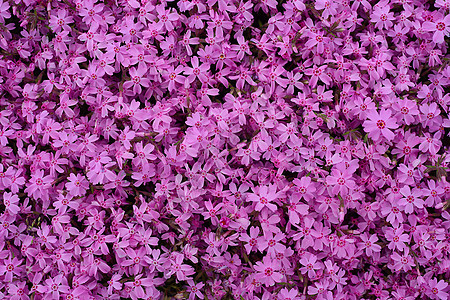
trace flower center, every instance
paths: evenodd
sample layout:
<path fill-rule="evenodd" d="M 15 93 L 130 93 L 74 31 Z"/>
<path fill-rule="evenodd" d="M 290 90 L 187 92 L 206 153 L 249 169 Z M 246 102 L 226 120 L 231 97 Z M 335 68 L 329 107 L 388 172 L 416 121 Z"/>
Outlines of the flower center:
<path fill-rule="evenodd" d="M 378 120 L 376 123 L 377 127 L 380 129 L 384 129 L 386 126 L 386 124 L 384 120 Z"/>
<path fill-rule="evenodd" d="M 445 29 L 445 23 L 443 22 L 438 22 L 436 25 L 436 29 L 440 31 L 444 31 Z"/>
<path fill-rule="evenodd" d="M 265 270 L 265 274 L 266 276 L 270 276 L 274 273 L 273 272 L 272 268 L 268 267 L 270 268 L 266 268 Z"/>

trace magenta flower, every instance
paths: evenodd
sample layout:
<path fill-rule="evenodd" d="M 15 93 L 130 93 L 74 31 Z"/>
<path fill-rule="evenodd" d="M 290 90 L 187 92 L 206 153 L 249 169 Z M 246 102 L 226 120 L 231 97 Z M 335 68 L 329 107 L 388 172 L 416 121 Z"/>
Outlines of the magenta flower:
<path fill-rule="evenodd" d="M 69 291 L 69 286 L 67 285 L 67 281 L 65 277 L 61 274 L 60 274 L 56 276 L 57 277 L 46 279 L 45 282 L 46 291 L 45 293 L 49 299 L 60 299 L 61 294 L 59 293 L 68 293 Z"/>
<path fill-rule="evenodd" d="M 412 124 L 415 120 L 415 115 L 416 117 L 419 113 L 416 102 L 411 100 L 405 99 L 401 99 L 400 101 L 396 101 L 393 106 L 397 112 L 397 114 L 398 118 L 406 124 L 408 125 Z"/>
<path fill-rule="evenodd" d="M 21 265 L 23 260 L 20 260 L 16 257 L 15 257 L 11 259 L 11 257 L 6 258 L 8 259 L 3 259 L 2 263 L 0 265 L 0 275 L 4 276 L 5 281 L 8 282 L 12 282 L 13 280 L 14 275 L 19 276 L 24 270 L 24 269 Z"/>
<path fill-rule="evenodd" d="M 277 209 L 277 205 L 271 202 L 277 199 L 280 195 L 280 193 L 277 193 L 277 188 L 275 185 L 271 185 L 267 186 L 264 185 L 259 187 L 255 189 L 251 188 L 255 192 L 252 194 L 248 194 L 247 199 L 256 203 L 255 208 L 255 210 L 260 211 L 264 208 L 267 207 L 269 210 L 274 211 Z"/>
<path fill-rule="evenodd" d="M 174 25 L 173 23 L 179 19 L 179 15 L 177 13 L 173 13 L 172 14 L 171 9 L 165 10 L 164 7 L 166 5 L 160 5 L 156 6 L 156 11 L 158 15 L 159 22 L 158 23 L 162 25 L 166 28 L 166 30 L 170 31 L 174 29 Z"/>
<path fill-rule="evenodd" d="M 434 103 L 428 104 L 423 104 L 420 106 L 420 110 L 422 113 L 422 118 L 421 116 L 422 121 L 424 124 L 424 126 L 434 126 L 438 124 L 439 123 L 438 118 L 440 114 L 440 109 L 437 104 L 437 103 L 432 102 Z"/>
<path fill-rule="evenodd" d="M 332 186 L 331 189 L 330 189 L 333 195 L 341 194 L 341 196 L 345 196 L 352 190 L 356 187 L 354 180 L 352 180 L 352 174 L 351 174 L 346 170 L 333 169 L 331 173 L 332 175 L 327 177 L 326 181 L 328 185 Z"/>
<path fill-rule="evenodd" d="M 423 26 L 423 29 L 428 31 L 433 32 L 433 40 L 434 42 L 439 44 L 444 42 L 444 38 L 446 35 L 447 37 L 450 32 L 450 16 L 448 15 L 443 18 L 432 22 L 428 21 L 424 22 L 422 26 Z"/>
<path fill-rule="evenodd" d="M 273 257 L 277 255 L 276 254 L 280 253 L 284 253 L 286 249 L 286 247 L 280 242 L 285 239 L 285 234 L 284 234 L 280 232 L 274 235 L 273 233 L 269 233 L 267 234 L 263 237 L 258 240 L 258 250 L 262 252 L 262 251 L 267 250 L 267 253 Z"/>
<path fill-rule="evenodd" d="M 367 113 L 368 120 L 364 121 L 363 125 L 365 131 L 369 134 L 367 135 L 375 141 L 379 139 L 380 135 L 384 136 L 388 141 L 393 140 L 395 135 L 390 129 L 394 129 L 399 128 L 395 120 L 396 119 L 391 118 L 391 111 L 382 109 L 379 113 L 375 111 L 370 111 L 372 112 Z"/>
<path fill-rule="evenodd" d="M 444 193 L 444 189 L 433 180 L 429 180 L 431 181 L 428 181 L 428 188 L 426 188 L 422 189 L 422 196 L 426 197 L 424 205 L 431 207 L 437 204 L 441 203 L 441 198 Z"/>
<path fill-rule="evenodd" d="M 284 288 L 280 290 L 278 297 L 279 300 L 299 300 L 300 298 L 298 295 L 300 294 L 298 290 L 295 288 L 290 289 Z"/>
<path fill-rule="evenodd" d="M 56 11 L 56 15 L 52 15 L 50 18 L 49 22 L 50 26 L 54 32 L 58 32 L 62 29 L 65 30 L 69 30 L 70 28 L 68 24 L 72 23 L 73 21 L 73 17 L 67 15 L 67 10 L 63 9 Z"/>
<path fill-rule="evenodd" d="M 400 189 L 401 194 L 404 196 L 398 203 L 399 205 L 404 206 L 404 209 L 406 213 L 411 213 L 414 211 L 414 207 L 421 208 L 423 208 L 424 201 L 420 198 L 422 194 L 421 190 L 417 188 L 412 189 L 407 185 L 406 185 Z"/>
<path fill-rule="evenodd" d="M 391 243 L 388 244 L 388 248 L 394 250 L 396 249 L 400 251 L 404 251 L 407 247 L 404 243 L 408 243 L 410 239 L 408 234 L 403 234 L 403 229 L 399 227 L 394 229 L 390 228 L 386 229 L 385 235 L 386 239 Z"/>
<path fill-rule="evenodd" d="M 438 280 L 435 278 L 433 278 L 429 280 L 428 285 L 429 289 L 427 292 L 428 295 L 434 299 L 447 299 L 449 294 L 445 291 L 448 285 L 448 283 L 443 280 L 436 281 Z"/>
<path fill-rule="evenodd" d="M 397 271 L 403 270 L 405 272 L 409 271 L 415 264 L 413 259 L 409 253 L 409 248 L 405 248 L 403 255 L 401 255 L 396 252 L 394 252 L 391 256 L 392 261 L 393 259 L 393 268 L 396 272 Z"/>
<path fill-rule="evenodd" d="M 164 298 L 293 300 L 307 298 L 334 300 L 359 299 L 448 299 L 450 216 L 449 148 L 450 70 L 446 40 L 450 32 L 450 0 L 422 1 L 348 1 L 260 0 L 104 1 L 84 0 L 68 1 L 0 0 L 0 299 L 157 299 Z"/>
<path fill-rule="evenodd" d="M 171 270 L 167 273 L 170 277 L 171 274 L 176 274 L 177 280 L 188 280 L 190 275 L 194 274 L 194 268 L 189 265 L 185 264 L 182 264 L 182 263 L 184 259 L 184 255 L 179 253 L 174 253 L 174 258 L 170 260 L 171 264 Z"/>
<path fill-rule="evenodd" d="M 382 4 L 375 6 L 375 8 L 372 14 L 371 15 L 371 20 L 376 23 L 375 24 L 376 28 L 380 29 L 384 27 L 384 28 L 388 29 L 393 26 L 391 25 L 393 24 L 392 20 L 394 20 L 394 13 L 390 12 L 390 8 L 389 5 L 380 5 Z"/>
<path fill-rule="evenodd" d="M 140 64 L 137 69 L 133 67 L 129 69 L 131 80 L 124 82 L 123 87 L 128 90 L 132 88 L 133 95 L 142 93 L 142 89 L 141 85 L 148 88 L 150 84 L 150 80 L 149 79 L 145 77 L 147 70 L 144 66 Z"/>
<path fill-rule="evenodd" d="M 262 261 L 257 262 L 254 268 L 257 272 L 255 275 L 255 278 L 261 281 L 266 286 L 273 286 L 276 282 L 281 282 L 283 275 L 279 272 L 280 268 L 279 264 L 276 260 L 272 260 L 268 255 L 264 256 Z"/>
<path fill-rule="evenodd" d="M 57 173 L 60 174 L 64 172 L 64 169 L 59 165 L 64 165 L 68 164 L 68 160 L 65 158 L 61 158 L 61 151 L 57 151 L 54 153 L 50 153 L 49 161 L 50 171 L 50 175 L 54 177 L 55 177 Z"/>
<path fill-rule="evenodd" d="M 17 214 L 20 210 L 19 206 L 17 205 L 19 202 L 19 197 L 16 195 L 11 193 L 5 192 L 3 194 L 3 203 L 5 207 L 6 210 L 10 212 L 11 215 L 13 215 Z"/>
<path fill-rule="evenodd" d="M 131 130 L 130 129 L 127 125 L 119 136 L 118 139 L 127 151 L 128 150 L 132 147 L 131 146 L 130 140 L 131 140 L 136 136 L 135 131 Z M 132 156 L 132 154 L 130 158 L 134 157 Z M 116 156 L 120 157 L 119 155 Z M 120 152 L 119 150 L 118 152 Z"/>
<path fill-rule="evenodd" d="M 9 19 L 11 16 L 10 12 L 9 11 L 10 6 L 8 2 L 6 1 L 0 0 L 0 22 L 5 23 L 5 19 Z"/>
<path fill-rule="evenodd" d="M 435 137 L 431 137 L 431 135 L 427 133 L 424 133 L 425 137 L 423 137 L 422 141 L 419 146 L 419 150 L 423 152 L 428 152 L 432 155 L 436 155 L 442 146 L 442 143 L 440 139 L 441 134 L 442 133 L 438 132 L 433 136 Z"/>
<path fill-rule="evenodd" d="M 125 266 L 130 267 L 131 272 L 130 273 L 134 275 L 135 275 L 139 274 L 143 267 L 145 267 L 147 263 L 145 261 L 144 256 L 146 255 L 146 251 L 145 247 L 141 247 L 136 251 L 133 249 L 127 249 L 126 253 L 129 258 L 122 262 L 122 265 Z"/>
<path fill-rule="evenodd" d="M 184 74 L 189 75 L 186 79 L 187 83 L 191 83 L 197 78 L 202 82 L 206 82 L 207 78 L 206 76 L 206 72 L 209 71 L 210 67 L 207 63 L 202 63 L 200 66 L 198 58 L 199 57 L 195 56 L 191 59 L 192 68 L 188 67 L 184 68 Z"/>
<path fill-rule="evenodd" d="M 247 253 L 248 254 L 251 252 L 256 250 L 257 248 L 260 230 L 258 227 L 256 227 L 252 226 L 251 228 L 250 226 L 250 236 L 246 233 L 241 233 L 240 237 L 239 239 L 244 242 L 246 242 L 245 246 L 244 246 Z"/>
<path fill-rule="evenodd" d="M 310 68 L 305 70 L 305 74 L 311 76 L 311 78 L 310 83 L 313 88 L 317 85 L 318 78 L 319 79 L 324 83 L 327 85 L 329 85 L 331 81 L 331 79 L 326 72 L 325 73 L 327 67 L 326 65 L 318 67 L 319 66 L 313 65 L 313 67 L 311 70 Z"/>
<path fill-rule="evenodd" d="M 362 242 L 358 243 L 358 247 L 364 249 L 366 254 L 366 255 L 371 256 L 375 253 L 377 253 L 381 251 L 381 246 L 375 243 L 379 240 L 376 234 L 374 234 L 369 237 L 367 233 L 365 233 L 360 236 Z"/>
<path fill-rule="evenodd" d="M 353 245 L 354 241 L 354 240 L 345 236 L 341 236 L 334 241 L 333 254 L 337 254 L 337 257 L 343 258 L 347 256 L 351 257 L 354 252 L 356 247 Z"/>
<path fill-rule="evenodd" d="M 45 198 L 49 197 L 46 190 L 50 187 L 53 180 L 52 176 L 48 175 L 44 176 L 44 171 L 42 170 L 38 170 L 33 174 L 32 174 L 31 178 L 29 181 L 30 185 L 26 188 L 25 187 L 25 192 L 27 193 L 34 198 L 37 199 L 41 198 L 41 197 Z"/>
<path fill-rule="evenodd" d="M 153 287 L 155 283 L 154 284 L 153 278 L 148 277 L 144 277 L 143 278 L 144 274 L 138 274 L 134 279 L 134 281 L 129 282 L 125 282 L 125 287 L 127 287 L 131 290 L 130 293 L 130 298 L 134 300 L 145 298 L 148 294 L 144 289 L 144 288 Z"/>
<path fill-rule="evenodd" d="M 243 36 L 241 36 L 237 38 L 238 45 L 234 45 L 233 44 L 232 49 L 238 52 L 237 57 L 239 60 L 243 59 L 244 55 L 247 54 L 251 54 L 248 43 Z"/>
<path fill-rule="evenodd" d="M 186 69 L 182 66 L 178 66 L 175 70 L 171 65 L 167 70 L 167 75 L 165 76 L 168 81 L 168 87 L 169 91 L 173 91 L 176 90 L 177 83 L 178 84 L 184 85 L 186 78 L 180 74 Z"/>
<path fill-rule="evenodd" d="M 396 147 L 397 148 L 392 150 L 392 153 L 397 155 L 398 158 L 405 157 L 405 158 L 406 163 L 408 161 L 410 157 L 414 157 L 415 153 L 419 152 L 418 151 L 418 150 L 413 148 L 418 144 L 419 144 L 421 139 L 417 136 L 416 135 L 409 132 L 406 132 L 404 138 L 397 143 Z"/>
<path fill-rule="evenodd" d="M 383 203 L 382 208 L 381 206 L 381 211 L 384 216 L 386 216 L 386 220 L 391 223 L 394 227 L 399 227 L 400 223 L 404 221 L 404 215 L 403 213 L 400 205 L 396 203 L 391 203 L 387 202 L 389 203 Z"/>
<path fill-rule="evenodd" d="M 123 284 L 120 281 L 121 277 L 122 276 L 118 274 L 114 274 L 108 282 L 108 294 L 112 295 L 113 290 L 119 290 L 121 289 Z"/>
<path fill-rule="evenodd" d="M 89 187 L 89 184 L 87 180 L 83 176 L 79 174 L 75 175 L 76 174 L 71 173 L 69 177 L 67 178 L 71 181 L 66 183 L 66 187 L 70 194 L 74 196 L 84 196 L 86 192 L 86 191 Z"/>
<path fill-rule="evenodd" d="M 301 258 L 299 262 L 305 267 L 300 268 L 301 273 L 304 274 L 308 273 L 308 277 L 312 279 L 316 277 L 316 270 L 322 269 L 320 264 L 317 260 L 317 256 L 313 254 L 307 253 L 306 253 L 305 257 Z"/>
<path fill-rule="evenodd" d="M 314 193 L 316 190 L 316 188 L 310 177 L 302 177 L 301 179 L 295 178 L 293 181 L 296 187 L 296 190 L 299 196 L 307 201 L 314 197 Z"/>
<path fill-rule="evenodd" d="M 189 280 L 187 281 L 189 285 L 187 292 L 188 290 L 189 294 L 189 300 L 192 300 L 196 298 L 203 299 L 204 299 L 204 295 L 202 294 L 201 290 L 204 286 L 204 283 L 200 282 L 196 284 L 195 284 L 193 280 Z"/>
<path fill-rule="evenodd" d="M 289 222 L 294 225 L 297 225 L 300 221 L 300 217 L 303 216 L 307 215 L 308 213 L 309 206 L 301 203 L 300 200 L 293 197 L 290 202 L 288 207 L 289 215 Z"/>

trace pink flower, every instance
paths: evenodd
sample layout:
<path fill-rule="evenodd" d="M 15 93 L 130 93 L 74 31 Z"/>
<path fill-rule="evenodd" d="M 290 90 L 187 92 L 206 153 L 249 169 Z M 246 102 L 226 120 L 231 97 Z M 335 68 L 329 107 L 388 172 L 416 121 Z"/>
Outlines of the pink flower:
<path fill-rule="evenodd" d="M 168 80 L 168 87 L 169 91 L 173 91 L 176 90 L 177 84 L 180 85 L 178 84 L 184 85 L 186 79 L 183 75 L 179 75 L 186 69 L 182 66 L 178 66 L 174 70 L 173 66 L 169 66 L 167 70 L 167 74 L 165 76 L 166 80 Z"/>
<path fill-rule="evenodd" d="M 11 300 L 23 300 L 30 299 L 25 295 L 29 292 L 27 287 L 26 286 L 26 282 L 24 281 L 22 282 L 17 282 L 8 286 L 10 296 L 11 295 L 12 295 Z"/>
<path fill-rule="evenodd" d="M 334 168 L 331 173 L 331 175 L 327 177 L 326 181 L 328 185 L 332 186 L 331 191 L 333 195 L 341 194 L 341 196 L 344 196 L 348 194 L 350 190 L 353 190 L 356 186 L 355 182 L 352 178 L 354 177 L 346 170 L 342 171 L 336 168 Z"/>
<path fill-rule="evenodd" d="M 182 264 L 182 263 L 184 259 L 184 255 L 179 253 L 173 253 L 174 258 L 170 260 L 171 264 L 171 266 L 170 270 L 167 274 L 167 275 L 176 274 L 177 280 L 188 280 L 190 275 L 194 274 L 194 268 L 189 265 L 185 264 Z"/>
<path fill-rule="evenodd" d="M 335 240 L 333 247 L 333 254 L 337 255 L 337 257 L 343 258 L 347 256 L 352 256 L 352 253 L 356 252 L 355 251 L 354 240 L 345 236 L 341 236 Z"/>
<path fill-rule="evenodd" d="M 64 169 L 59 165 L 66 165 L 68 164 L 68 160 L 65 158 L 61 158 L 61 151 L 57 150 L 57 151 L 53 153 L 52 151 L 50 154 L 49 161 L 48 161 L 50 169 L 50 175 L 54 177 L 57 173 L 60 174 L 64 172 Z"/>
<path fill-rule="evenodd" d="M 401 255 L 396 252 L 395 252 L 390 256 L 393 261 L 393 263 L 392 267 L 394 271 L 398 271 L 402 270 L 405 272 L 409 271 L 415 264 L 413 259 L 409 253 L 409 248 L 405 248 L 403 255 Z"/>
<path fill-rule="evenodd" d="M 423 23 L 423 29 L 429 31 L 434 32 L 433 35 L 433 40 L 434 42 L 439 44 L 444 42 L 444 38 L 446 35 L 447 37 L 450 32 L 450 15 L 446 15 L 443 19 L 439 19 L 433 22 L 427 21 Z"/>
<path fill-rule="evenodd" d="M 274 185 L 268 185 L 270 186 L 262 185 L 264 186 L 260 186 L 257 188 L 252 188 L 254 192 L 253 194 L 248 194 L 247 198 L 248 198 L 249 201 L 252 201 L 256 203 L 255 208 L 255 210 L 260 211 L 266 206 L 269 210 L 274 211 L 277 209 L 277 205 L 270 202 L 277 200 L 281 193 L 277 193 L 277 187 Z"/>
<path fill-rule="evenodd" d="M 428 188 L 426 188 L 422 189 L 422 196 L 427 197 L 425 200 L 425 205 L 431 207 L 435 205 L 441 203 L 441 197 L 444 193 L 444 189 L 433 180 L 429 180 L 428 183 Z"/>
<path fill-rule="evenodd" d="M 436 278 L 433 278 L 428 281 L 429 291 L 427 291 L 427 294 L 434 299 L 448 299 L 448 293 L 444 291 L 448 287 L 448 283 L 443 280 L 439 280 L 439 283 Z"/>
<path fill-rule="evenodd" d="M 420 198 L 422 194 L 421 190 L 417 188 L 412 189 L 407 185 L 406 185 L 400 189 L 401 194 L 404 196 L 398 203 L 399 205 L 404 206 L 405 212 L 408 213 L 413 213 L 415 207 L 419 208 L 423 208 L 424 201 Z"/>
<path fill-rule="evenodd" d="M 138 69 L 134 68 L 135 67 L 130 68 L 129 72 L 130 74 L 131 80 L 124 82 L 123 87 L 126 89 L 130 89 L 132 86 L 132 93 L 133 95 L 142 93 L 142 89 L 141 86 L 148 87 L 149 87 L 150 83 L 149 79 L 145 77 L 147 70 L 143 65 L 139 64 Z"/>
<path fill-rule="evenodd" d="M 30 185 L 28 185 L 26 189 L 25 187 L 25 192 L 27 193 L 34 198 L 37 199 L 42 198 L 40 197 L 47 198 L 48 196 L 47 189 L 51 187 L 51 183 L 53 182 L 53 179 L 51 175 L 44 176 L 44 171 L 42 170 L 38 170 L 33 174 L 32 173 L 31 178 L 29 181 Z"/>
<path fill-rule="evenodd" d="M 408 234 L 403 234 L 404 230 L 400 227 L 394 229 L 390 228 L 386 229 L 385 235 L 386 239 L 391 243 L 388 244 L 388 248 L 393 250 L 397 249 L 400 251 L 404 251 L 407 247 L 404 243 L 408 243 L 410 239 Z"/>
<path fill-rule="evenodd" d="M 391 25 L 393 24 L 392 20 L 394 20 L 394 13 L 390 12 L 390 5 L 386 2 L 388 1 L 382 1 L 384 2 L 379 2 L 378 4 L 371 15 L 371 19 L 377 24 L 375 24 L 376 28 L 380 29 L 384 27 L 384 28 L 388 29 L 393 26 Z"/>
<path fill-rule="evenodd" d="M 394 203 L 384 202 L 381 208 L 381 211 L 384 216 L 387 216 L 386 221 L 390 222 L 394 227 L 398 227 L 400 224 L 404 219 L 404 214 L 403 214 L 400 206 L 396 203 Z"/>
<path fill-rule="evenodd" d="M 0 275 L 4 276 L 5 281 L 8 282 L 12 282 L 14 277 L 14 275 L 19 276 L 24 270 L 25 269 L 19 265 L 21 265 L 23 260 L 20 260 L 16 257 L 15 257 L 11 259 L 11 257 L 7 257 L 9 258 L 2 260 L 1 264 L 0 265 Z"/>
<path fill-rule="evenodd" d="M 297 225 L 300 221 L 300 216 L 304 216 L 308 214 L 309 210 L 309 206 L 304 204 L 300 202 L 300 199 L 295 198 L 297 197 L 292 197 L 288 206 L 289 216 L 289 222 L 294 225 Z"/>
<path fill-rule="evenodd" d="M 428 126 L 430 127 L 438 125 L 440 122 L 439 116 L 441 111 L 437 104 L 437 103 L 434 102 L 430 104 L 423 104 L 420 106 L 420 110 L 422 113 L 421 118 L 422 123 L 423 121 L 424 126 Z"/>
<path fill-rule="evenodd" d="M 8 2 L 9 1 L 6 1 L 0 0 L 0 22 L 5 23 L 5 19 L 7 19 L 11 17 L 11 15 L 9 11 L 10 6 Z"/>
<path fill-rule="evenodd" d="M 422 141 L 419 146 L 419 150 L 423 152 L 428 152 L 432 155 L 436 155 L 442 146 L 442 143 L 440 139 L 441 135 L 441 132 L 436 132 L 433 138 L 429 133 L 424 133 L 425 137 L 423 137 Z"/>
<path fill-rule="evenodd" d="M 374 234 L 369 237 L 367 233 L 365 233 L 360 236 L 362 242 L 358 243 L 358 247 L 364 249 L 365 249 L 365 251 L 366 255 L 371 256 L 376 252 L 377 253 L 381 251 L 381 246 L 375 243 L 379 240 L 376 234 Z"/>
<path fill-rule="evenodd" d="M 238 52 L 237 58 L 241 60 L 244 56 L 246 54 L 250 55 L 251 54 L 248 43 L 243 36 L 239 36 L 237 39 L 238 45 L 233 45 L 232 48 L 233 50 Z"/>
<path fill-rule="evenodd" d="M 120 274 L 114 274 L 111 278 L 107 283 L 108 283 L 108 294 L 112 295 L 113 290 L 115 290 L 117 291 L 121 289 L 123 284 L 120 282 L 121 276 Z"/>
<path fill-rule="evenodd" d="M 255 227 L 254 226 L 250 227 L 250 236 L 246 233 L 241 233 L 241 234 L 239 239 L 247 244 L 244 245 L 244 247 L 247 252 L 247 254 L 250 254 L 250 252 L 255 251 L 257 248 L 259 235 L 260 231 L 259 227 Z"/>
<path fill-rule="evenodd" d="M 19 206 L 17 205 L 19 201 L 19 197 L 16 195 L 11 193 L 5 192 L 3 194 L 3 203 L 5 207 L 6 210 L 9 211 L 10 214 L 13 215 L 17 214 L 20 210 Z"/>
<path fill-rule="evenodd" d="M 366 114 L 369 120 L 364 121 L 363 125 L 366 132 L 368 132 L 370 138 L 376 141 L 379 139 L 381 133 L 388 141 L 394 140 L 395 134 L 389 129 L 394 129 L 399 128 L 395 120 L 396 119 L 391 118 L 391 111 L 389 110 L 382 109 L 379 113 L 374 110 Z"/>
<path fill-rule="evenodd" d="M 127 249 L 126 253 L 129 258 L 122 262 L 122 265 L 125 266 L 130 267 L 131 272 L 130 273 L 134 275 L 136 275 L 140 273 L 143 267 L 146 267 L 147 264 L 144 257 L 146 254 L 146 248 L 144 247 L 139 247 L 136 252 L 135 250 L 131 248 Z"/>
<path fill-rule="evenodd" d="M 316 277 L 316 270 L 322 269 L 320 264 L 317 260 L 317 256 L 313 254 L 307 252 L 304 256 L 305 257 L 301 258 L 299 262 L 305 267 L 300 268 L 301 273 L 304 274 L 308 273 L 308 277 L 312 279 Z"/>
<path fill-rule="evenodd" d="M 86 191 L 89 187 L 89 184 L 85 177 L 79 174 L 76 175 L 72 172 L 68 178 L 71 182 L 67 182 L 65 186 L 71 195 L 76 196 L 84 196 L 86 192 Z"/>
<path fill-rule="evenodd" d="M 57 139 L 53 142 L 53 146 L 60 149 L 62 153 L 67 154 L 71 152 L 72 151 L 76 151 L 77 146 L 75 142 L 77 139 L 77 135 L 73 135 L 67 134 L 68 133 L 64 131 L 59 133 L 58 139 Z"/>
<path fill-rule="evenodd" d="M 298 290 L 295 288 L 290 289 L 284 288 L 279 292 L 279 294 L 277 299 L 280 300 L 299 300 L 300 298 L 298 295 L 300 294 Z"/>
<path fill-rule="evenodd" d="M 205 74 L 210 68 L 210 66 L 206 63 L 199 64 L 198 56 L 194 56 L 191 60 L 192 67 L 188 67 L 184 68 L 184 74 L 188 75 L 186 82 L 190 84 L 191 83 L 197 78 L 202 82 L 206 82 L 207 78 Z"/>
<path fill-rule="evenodd" d="M 142 165 L 146 164 L 150 160 L 155 160 L 156 156 L 152 153 L 155 148 L 153 144 L 149 143 L 144 146 L 142 142 L 139 142 L 134 145 L 135 153 L 136 151 L 136 156 L 133 160 L 133 164 L 134 163 L 138 165 Z"/>
<path fill-rule="evenodd" d="M 131 141 L 136 135 L 135 131 L 131 130 L 130 129 L 127 125 L 119 136 L 118 140 L 120 141 L 126 150 L 129 150 L 131 147 L 130 139 Z"/>
<path fill-rule="evenodd" d="M 271 232 L 258 240 L 258 248 L 261 252 L 267 249 L 267 253 L 273 257 L 278 253 L 282 253 L 286 250 L 286 246 L 285 246 L 280 242 L 285 239 L 285 234 L 284 234 L 280 232 L 275 234 L 275 235 Z"/>
<path fill-rule="evenodd" d="M 331 15 L 335 15 L 337 12 L 337 4 L 331 1 L 323 0 L 318 0 L 320 1 L 316 1 L 315 8 L 318 10 L 323 10 L 322 12 L 322 16 L 325 20 L 326 19 Z"/>
<path fill-rule="evenodd" d="M 414 134 L 409 132 L 406 132 L 404 138 L 398 142 L 396 144 L 396 149 L 393 149 L 392 152 L 393 154 L 397 155 L 398 158 L 405 157 L 405 162 L 408 162 L 410 157 L 414 157 L 414 156 L 416 152 L 417 154 L 418 150 L 413 148 L 420 143 L 420 138 Z"/>
<path fill-rule="evenodd" d="M 304 199 L 308 201 L 314 197 L 314 194 L 316 190 L 316 188 L 310 177 L 305 176 L 300 179 L 296 178 L 293 181 L 294 184 L 299 197 Z"/>
<path fill-rule="evenodd" d="M 163 25 L 166 29 L 166 30 L 170 31 L 174 29 L 174 25 L 173 23 L 179 19 L 179 15 L 176 13 L 171 13 L 171 9 L 165 10 L 164 7 L 166 5 L 160 5 L 156 6 L 156 11 L 158 15 L 159 24 Z"/>
<path fill-rule="evenodd" d="M 393 108 L 397 111 L 397 115 L 398 119 L 408 125 L 412 124 L 416 119 L 416 117 L 419 113 L 416 102 L 408 99 L 401 99 L 398 101 L 394 102 Z"/>
<path fill-rule="evenodd" d="M 67 10 L 63 9 L 61 9 L 56 12 L 56 15 L 52 15 L 50 18 L 49 22 L 50 26 L 54 32 L 58 32 L 62 29 L 67 30 L 71 29 L 70 28 L 69 24 L 73 22 L 73 18 L 71 16 L 67 16 Z"/>
<path fill-rule="evenodd" d="M 204 299 L 204 297 L 201 291 L 201 290 L 204 286 L 204 283 L 200 282 L 196 284 L 195 284 L 193 280 L 189 280 L 187 281 L 189 285 L 189 286 L 187 290 L 190 294 L 189 295 L 189 300 L 193 300 L 197 297 L 200 299 Z"/>
<path fill-rule="evenodd" d="M 149 293 L 144 290 L 144 288 L 152 287 L 155 285 L 155 281 L 153 279 L 153 273 L 151 277 L 147 277 L 146 278 L 144 274 L 140 274 L 135 277 L 133 281 L 125 282 L 125 286 L 131 289 L 130 296 L 130 298 L 134 300 L 141 299 L 145 298 Z"/>
<path fill-rule="evenodd" d="M 270 258 L 269 255 L 263 256 L 263 261 L 258 261 L 254 267 L 257 272 L 254 277 L 259 280 L 267 286 L 273 286 L 276 282 L 281 282 L 283 275 L 279 271 L 281 267 L 277 261 Z"/>
<path fill-rule="evenodd" d="M 319 79 L 328 86 L 331 82 L 331 79 L 327 74 L 325 71 L 328 67 L 325 65 L 318 67 L 317 65 L 313 65 L 313 67 L 311 70 L 310 68 L 305 70 L 305 74 L 311 76 L 310 83 L 313 88 L 317 85 L 318 78 Z"/>

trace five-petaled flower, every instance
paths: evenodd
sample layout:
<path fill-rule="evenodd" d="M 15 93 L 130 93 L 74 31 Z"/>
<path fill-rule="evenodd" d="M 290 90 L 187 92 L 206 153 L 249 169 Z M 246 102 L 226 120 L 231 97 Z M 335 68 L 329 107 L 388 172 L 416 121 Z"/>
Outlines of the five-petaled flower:
<path fill-rule="evenodd" d="M 379 113 L 374 110 L 367 113 L 368 120 L 364 121 L 363 125 L 365 130 L 368 134 L 368 136 L 374 140 L 378 140 L 381 135 L 387 139 L 388 141 L 392 141 L 396 135 L 391 130 L 398 128 L 398 124 L 397 124 L 395 119 L 391 117 L 392 113 L 390 110 L 381 109 Z"/>

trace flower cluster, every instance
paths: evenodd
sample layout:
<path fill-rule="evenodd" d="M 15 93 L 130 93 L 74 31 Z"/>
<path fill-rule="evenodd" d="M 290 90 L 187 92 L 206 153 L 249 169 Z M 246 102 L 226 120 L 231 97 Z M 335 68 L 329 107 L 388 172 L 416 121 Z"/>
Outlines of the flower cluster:
<path fill-rule="evenodd" d="M 402 0 L 286 0 L 103 0 L 0 0 L 0 299 L 277 299 L 448 299 L 450 295 L 450 185 L 447 171 L 450 164 L 450 70 L 448 50 L 450 27 L 450 0 L 424 1 Z"/>

